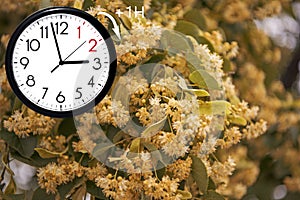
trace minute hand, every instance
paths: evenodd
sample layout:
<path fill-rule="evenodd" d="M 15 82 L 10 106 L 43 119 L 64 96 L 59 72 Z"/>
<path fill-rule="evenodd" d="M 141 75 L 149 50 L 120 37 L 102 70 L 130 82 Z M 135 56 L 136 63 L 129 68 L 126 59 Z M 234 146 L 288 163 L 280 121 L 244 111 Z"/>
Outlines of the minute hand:
<path fill-rule="evenodd" d="M 56 47 L 58 54 L 60 63 L 62 60 L 62 59 L 60 51 L 58 44 L 57 38 L 55 32 L 54 27 L 52 21 L 51 24 L 50 23 L 52 31 L 55 42 Z"/>
<path fill-rule="evenodd" d="M 63 61 L 60 63 L 61 65 L 68 64 L 82 64 L 89 63 L 89 60 L 80 60 L 76 61 Z"/>

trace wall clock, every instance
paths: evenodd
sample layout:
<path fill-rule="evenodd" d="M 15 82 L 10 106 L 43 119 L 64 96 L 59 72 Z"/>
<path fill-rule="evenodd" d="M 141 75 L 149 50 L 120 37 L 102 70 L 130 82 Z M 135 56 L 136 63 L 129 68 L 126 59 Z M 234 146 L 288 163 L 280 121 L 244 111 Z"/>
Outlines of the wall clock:
<path fill-rule="evenodd" d="M 107 94 L 114 80 L 117 65 L 115 48 L 112 40 L 108 32 L 100 22 L 89 14 L 77 9 L 66 7 L 50 7 L 32 14 L 21 23 L 13 34 L 9 42 L 6 54 L 6 69 L 8 80 L 15 94 L 25 105 L 39 113 L 53 117 L 70 117 L 84 112 L 90 109 L 98 103 Z"/>

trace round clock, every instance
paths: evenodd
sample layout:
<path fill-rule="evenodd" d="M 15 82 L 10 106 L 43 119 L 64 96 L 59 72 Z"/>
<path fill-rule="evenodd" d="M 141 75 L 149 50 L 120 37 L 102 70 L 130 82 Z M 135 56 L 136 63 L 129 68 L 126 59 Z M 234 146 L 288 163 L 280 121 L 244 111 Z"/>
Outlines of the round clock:
<path fill-rule="evenodd" d="M 90 15 L 77 9 L 66 7 L 51 7 L 37 12 L 27 18 L 21 23 L 13 34 L 9 42 L 6 55 L 6 69 L 8 80 L 14 92 L 21 101 L 30 108 L 42 114 L 54 117 L 70 117 L 84 112 L 92 108 L 103 99 L 109 90 L 114 80 L 117 65 L 115 48 L 112 40 L 108 32 L 102 24 L 96 19 Z"/>

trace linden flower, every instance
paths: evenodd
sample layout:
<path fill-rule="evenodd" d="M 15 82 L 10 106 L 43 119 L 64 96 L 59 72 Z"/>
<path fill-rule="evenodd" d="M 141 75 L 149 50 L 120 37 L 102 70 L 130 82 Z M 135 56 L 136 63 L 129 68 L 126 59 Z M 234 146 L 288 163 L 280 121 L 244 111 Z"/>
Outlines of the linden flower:
<path fill-rule="evenodd" d="M 240 1 L 236 1 L 229 4 L 228 4 L 224 10 L 223 16 L 226 22 L 231 23 L 241 22 L 250 18 L 251 14 L 250 11 L 249 11 L 246 3 Z"/>
<path fill-rule="evenodd" d="M 222 84 L 222 77 L 224 76 L 223 67 L 223 61 L 221 57 L 217 54 L 215 53 L 211 53 L 207 46 L 208 45 L 199 44 L 194 42 L 193 44 L 194 46 L 196 55 L 200 58 L 203 67 L 204 66 L 206 70 L 209 74 L 216 78 L 220 85 Z"/>
<path fill-rule="evenodd" d="M 167 171 L 172 173 L 174 178 L 178 178 L 180 181 L 185 180 L 189 177 L 191 170 L 192 159 L 189 157 L 185 160 L 179 159 L 177 160 L 173 163 L 169 165 L 168 164 Z"/>
<path fill-rule="evenodd" d="M 7 120 L 5 120 L 3 124 L 6 129 L 7 127 L 8 131 L 12 131 L 17 135 L 20 137 L 24 137 L 29 136 L 29 133 L 44 135 L 50 132 L 51 128 L 52 129 L 56 122 L 55 120 L 49 117 L 38 114 L 33 111 L 28 109 L 27 111 L 28 115 L 29 116 L 24 116 L 22 112 L 18 110 Z"/>
<path fill-rule="evenodd" d="M 147 49 L 151 48 L 158 47 L 158 42 L 161 36 L 162 30 L 162 28 L 151 23 L 152 24 L 148 26 L 144 26 L 138 23 L 134 23 L 133 22 L 132 27 L 130 34 L 126 35 L 123 36 L 121 44 L 116 46 L 117 54 L 118 52 L 118 57 L 123 55 L 127 53 L 128 52 L 134 51 L 140 49 Z"/>
<path fill-rule="evenodd" d="M 229 181 L 229 177 L 227 176 L 232 175 L 232 174 L 235 168 L 235 164 L 234 160 L 230 157 L 228 157 L 228 159 L 223 163 L 216 161 L 215 161 L 211 167 L 212 171 L 211 176 L 209 176 L 213 179 L 214 183 L 219 184 L 224 184 L 225 186 L 227 185 Z"/>
<path fill-rule="evenodd" d="M 107 169 L 103 166 L 101 164 L 97 163 L 95 167 L 87 168 L 85 170 L 86 172 L 85 173 L 88 179 L 92 181 L 96 181 L 95 180 L 100 178 L 101 177 L 105 177 L 103 176 L 107 174 Z"/>
<path fill-rule="evenodd" d="M 218 143 L 221 147 L 222 148 L 228 148 L 235 144 L 237 144 L 242 138 L 242 134 L 239 129 L 239 127 L 235 127 L 235 126 L 233 127 L 225 130 L 223 139 L 219 139 L 218 142 Z"/>
<path fill-rule="evenodd" d="M 130 199 L 130 194 L 126 191 L 129 191 L 127 189 L 129 185 L 129 181 L 124 179 L 123 178 L 119 176 L 118 178 L 113 177 L 110 173 L 106 177 L 96 178 L 96 184 L 97 186 L 102 188 L 104 193 L 106 197 L 110 198 L 115 199 L 125 200 Z"/>
<path fill-rule="evenodd" d="M 65 146 L 66 140 L 65 136 L 61 135 L 53 137 L 47 136 L 49 137 L 43 136 L 41 140 L 39 146 L 46 149 L 50 151 L 58 152 L 62 152 L 66 147 Z"/>
<path fill-rule="evenodd" d="M 206 138 L 202 143 L 199 143 L 198 147 L 195 147 L 194 150 L 197 154 L 199 158 L 204 159 L 210 154 L 216 151 L 216 147 L 217 139 L 213 136 L 208 136 L 207 140 Z"/>
<path fill-rule="evenodd" d="M 159 182 L 156 178 L 150 177 L 147 179 L 143 181 L 144 190 L 146 195 L 154 199 L 174 199 L 175 196 L 176 198 L 176 193 L 179 183 L 178 185 L 179 180 L 177 179 L 170 179 L 170 177 L 168 176 L 163 176 L 162 180 L 160 181 Z"/>
<path fill-rule="evenodd" d="M 53 162 L 48 164 L 44 167 L 39 168 L 37 171 L 38 182 L 41 187 L 46 189 L 47 193 L 56 193 L 57 191 L 57 186 L 64 184 L 71 181 L 75 178 L 75 176 L 79 177 L 83 176 L 84 172 L 84 167 L 83 167 L 78 163 L 74 161 L 73 161 L 66 160 L 62 161 L 58 164 Z"/>
<path fill-rule="evenodd" d="M 252 123 L 249 125 L 247 125 L 246 129 L 243 129 L 243 136 L 248 139 L 253 139 L 259 137 L 261 135 L 266 132 L 267 128 L 267 122 L 263 120 L 259 120 L 258 122 Z"/>

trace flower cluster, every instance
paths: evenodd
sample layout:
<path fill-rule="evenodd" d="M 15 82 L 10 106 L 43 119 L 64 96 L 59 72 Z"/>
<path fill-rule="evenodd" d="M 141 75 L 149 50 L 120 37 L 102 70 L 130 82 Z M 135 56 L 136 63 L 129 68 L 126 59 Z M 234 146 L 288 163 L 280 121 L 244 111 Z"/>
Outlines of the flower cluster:
<path fill-rule="evenodd" d="M 29 136 L 30 133 L 41 135 L 44 135 L 49 134 L 56 122 L 55 120 L 47 116 L 44 116 L 33 111 L 29 109 L 25 108 L 25 110 L 24 111 L 16 110 L 14 114 L 7 120 L 4 121 L 3 126 L 9 130 L 7 131 L 13 132 L 20 137 L 24 137 Z"/>

